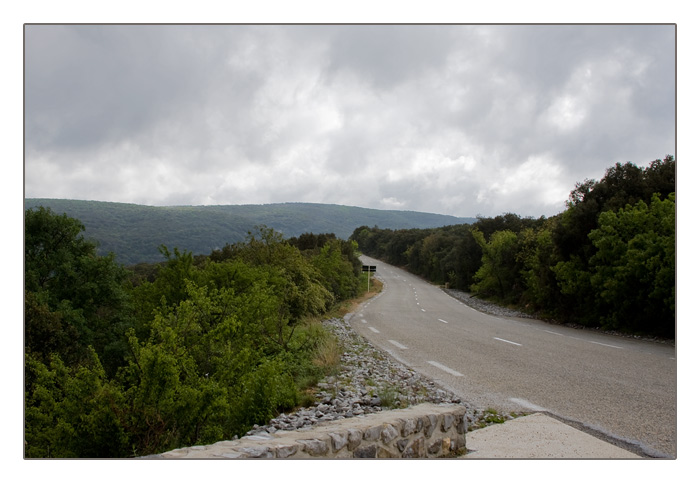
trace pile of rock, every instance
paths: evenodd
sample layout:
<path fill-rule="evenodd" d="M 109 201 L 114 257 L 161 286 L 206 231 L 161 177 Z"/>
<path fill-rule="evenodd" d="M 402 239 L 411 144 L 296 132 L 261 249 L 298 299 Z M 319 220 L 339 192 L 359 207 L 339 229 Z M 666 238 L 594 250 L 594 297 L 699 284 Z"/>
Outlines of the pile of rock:
<path fill-rule="evenodd" d="M 444 291 L 451 296 L 459 300 L 465 304 L 481 312 L 498 317 L 509 317 L 532 318 L 534 317 L 532 315 L 516 310 L 507 308 L 491 302 L 486 301 L 470 294 L 459 290 L 445 288 Z"/>
<path fill-rule="evenodd" d="M 264 426 L 254 426 L 247 436 L 273 434 L 281 430 L 289 431 L 311 427 L 318 423 L 338 420 L 380 412 L 384 410 L 403 408 L 423 403 L 446 404 L 444 403 L 461 404 L 466 410 L 464 417 L 467 429 L 490 424 L 485 418 L 493 416 L 471 407 L 454 394 L 438 386 L 433 382 L 397 361 L 385 352 L 373 346 L 352 329 L 348 322 L 352 314 L 342 319 L 330 319 L 323 323 L 337 338 L 344 350 L 338 372 L 322 380 L 315 395 L 317 401 L 313 406 L 300 409 L 290 414 L 281 414 Z"/>

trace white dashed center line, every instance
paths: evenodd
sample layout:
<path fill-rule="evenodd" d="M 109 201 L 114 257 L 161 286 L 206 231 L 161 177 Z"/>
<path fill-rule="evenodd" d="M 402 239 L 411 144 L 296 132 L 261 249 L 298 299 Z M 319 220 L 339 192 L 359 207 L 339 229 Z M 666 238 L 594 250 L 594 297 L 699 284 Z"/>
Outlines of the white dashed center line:
<path fill-rule="evenodd" d="M 369 327 L 370 330 L 375 333 L 380 333 L 377 329 L 373 327 Z"/>
<path fill-rule="evenodd" d="M 497 340 L 511 344 L 519 346 L 522 346 L 522 344 L 521 344 L 507 340 L 496 337 L 493 338 L 496 340 Z"/>
<path fill-rule="evenodd" d="M 407 349 L 407 347 L 403 345 L 396 341 L 392 340 L 389 340 L 387 341 L 400 349 L 405 350 Z"/>
<path fill-rule="evenodd" d="M 460 373 L 435 361 L 427 361 L 427 363 L 432 365 L 454 376 L 459 377 L 463 377 L 463 374 Z"/>
<path fill-rule="evenodd" d="M 614 348 L 621 349 L 623 348 L 618 346 L 602 343 L 601 343 L 593 341 L 587 341 L 593 344 L 601 345 L 604 346 Z"/>

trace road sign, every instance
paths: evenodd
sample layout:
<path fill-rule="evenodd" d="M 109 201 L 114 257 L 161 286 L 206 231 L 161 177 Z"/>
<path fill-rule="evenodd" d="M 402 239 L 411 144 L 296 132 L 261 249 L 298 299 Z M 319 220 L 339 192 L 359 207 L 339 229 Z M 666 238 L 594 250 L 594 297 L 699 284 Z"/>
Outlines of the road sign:
<path fill-rule="evenodd" d="M 376 266 L 367 265 L 363 265 L 362 271 L 367 273 L 368 289 L 368 293 L 370 289 L 370 273 L 375 272 L 376 272 Z"/>

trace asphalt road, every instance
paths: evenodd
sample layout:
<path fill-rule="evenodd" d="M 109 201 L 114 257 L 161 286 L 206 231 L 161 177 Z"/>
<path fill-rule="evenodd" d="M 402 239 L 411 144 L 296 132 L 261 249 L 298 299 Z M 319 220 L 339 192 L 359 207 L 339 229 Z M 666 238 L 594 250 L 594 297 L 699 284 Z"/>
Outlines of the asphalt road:
<path fill-rule="evenodd" d="M 368 257 L 362 257 L 364 263 L 378 266 L 376 275 L 384 284 L 384 290 L 357 313 L 351 323 L 358 332 L 405 364 L 440 383 L 474 406 L 509 411 L 542 411 L 618 440 L 635 445 L 649 456 L 676 457 L 676 353 L 672 346 L 563 327 L 536 320 L 489 316 L 466 306 L 440 289 L 407 272 Z"/>

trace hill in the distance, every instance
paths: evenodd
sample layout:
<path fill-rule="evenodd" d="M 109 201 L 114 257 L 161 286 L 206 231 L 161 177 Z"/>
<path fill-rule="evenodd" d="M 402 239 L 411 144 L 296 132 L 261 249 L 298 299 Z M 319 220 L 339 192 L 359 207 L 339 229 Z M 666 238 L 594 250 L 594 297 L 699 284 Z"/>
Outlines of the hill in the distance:
<path fill-rule="evenodd" d="M 158 248 L 162 243 L 168 247 L 206 255 L 228 243 L 243 241 L 248 233 L 257 225 L 265 225 L 276 230 L 288 238 L 307 233 L 335 233 L 337 237 L 347 239 L 357 227 L 365 225 L 391 229 L 416 228 L 430 228 L 475 222 L 476 218 L 461 218 L 445 215 L 406 211 L 380 210 L 338 205 L 307 203 L 292 203 L 252 205 L 191 206 L 158 207 L 124 203 L 55 199 L 25 199 L 25 209 L 40 206 L 49 208 L 56 213 L 79 219 L 85 226 L 85 237 L 99 242 L 99 254 L 115 253 L 117 261 L 126 265 L 163 260 Z"/>

